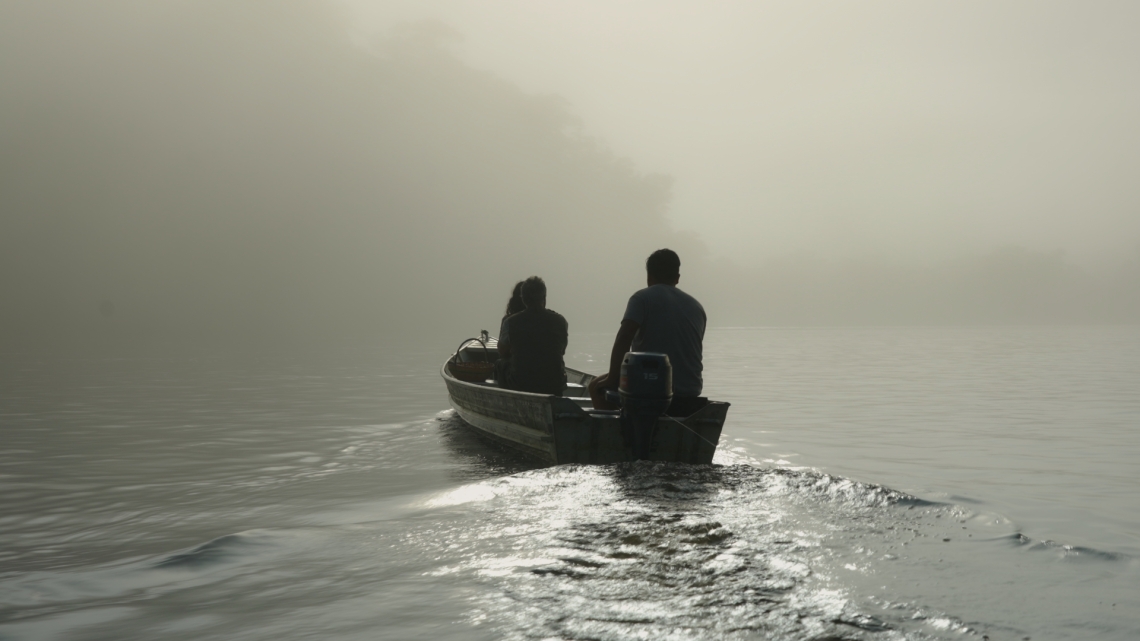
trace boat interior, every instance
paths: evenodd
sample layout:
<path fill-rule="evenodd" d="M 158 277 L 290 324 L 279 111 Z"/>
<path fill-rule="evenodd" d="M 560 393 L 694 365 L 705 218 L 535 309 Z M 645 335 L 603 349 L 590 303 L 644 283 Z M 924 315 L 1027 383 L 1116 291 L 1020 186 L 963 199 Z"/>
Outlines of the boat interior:
<path fill-rule="evenodd" d="M 594 409 L 588 388 L 595 376 L 572 368 L 565 368 L 567 383 L 562 393 L 563 397 L 573 401 L 584 410 L 593 415 L 616 415 L 621 412 L 614 410 L 602 410 Z M 469 339 L 461 345 L 455 356 L 457 360 L 468 362 L 494 362 L 497 357 L 497 340 L 493 337 L 485 335 L 479 339 Z M 708 404 L 708 398 L 689 399 L 682 403 L 674 403 L 669 409 L 669 416 L 687 416 L 698 411 Z M 495 380 L 489 378 L 482 381 L 466 381 L 472 384 L 490 387 L 501 387 Z"/>
<path fill-rule="evenodd" d="M 573 400 L 581 407 L 591 413 L 603 414 L 618 414 L 615 410 L 594 410 L 589 395 L 588 386 L 595 376 L 572 368 L 566 368 L 567 383 L 561 396 Z M 497 338 L 487 336 L 486 340 L 470 339 L 461 346 L 457 353 L 456 358 L 461 361 L 468 362 L 494 362 L 497 358 Z M 472 384 L 489 387 L 499 387 L 498 382 L 493 379 L 489 378 L 483 381 L 468 381 Z"/>

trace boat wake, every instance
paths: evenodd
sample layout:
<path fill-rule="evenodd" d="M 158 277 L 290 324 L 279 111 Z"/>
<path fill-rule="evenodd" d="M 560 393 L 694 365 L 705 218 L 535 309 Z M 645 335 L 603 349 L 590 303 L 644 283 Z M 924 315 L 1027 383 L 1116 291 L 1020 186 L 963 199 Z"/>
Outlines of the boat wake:
<path fill-rule="evenodd" d="M 916 509 L 927 515 L 966 517 L 948 506 L 938 506 L 892 491 L 819 474 L 738 466 L 685 466 L 638 463 L 605 467 L 567 467 L 536 471 L 488 483 L 495 494 L 496 526 L 479 534 L 482 549 L 500 548 L 509 553 L 475 558 L 447 572 L 469 572 L 498 587 L 480 606 L 478 616 L 502 622 L 507 638 L 813 638 L 918 638 L 972 630 L 970 625 L 951 616 L 900 606 L 868 607 L 836 575 L 836 569 L 871 556 L 896 555 L 915 538 L 925 536 L 901 514 Z M 836 544 L 842 539 L 860 536 L 871 529 L 883 534 L 875 552 Z M 885 507 L 895 514 L 888 525 L 880 515 Z M 829 510 L 804 510 L 812 505 L 828 504 Z"/>
<path fill-rule="evenodd" d="M 1020 536 L 1008 519 L 958 505 L 934 503 L 878 486 L 811 471 L 764 468 L 746 464 L 698 466 L 638 462 L 608 466 L 564 466 L 535 470 L 467 486 L 438 504 L 453 508 L 467 500 L 469 509 L 484 513 L 483 525 L 442 539 L 466 559 L 435 571 L 436 576 L 468 579 L 484 586 L 471 620 L 495 626 L 501 638 L 616 639 L 937 639 L 967 636 L 1020 639 L 1029 635 L 968 594 L 930 594 L 929 572 L 943 573 L 953 586 L 970 585 L 967 576 L 986 577 L 1003 554 L 1010 573 L 1000 579 L 1018 581 L 1017 563 L 1010 563 L 1008 542 Z M 1042 542 L 1018 546 L 1054 550 L 1055 560 L 1077 554 L 1087 561 L 1114 561 L 1111 557 Z"/>

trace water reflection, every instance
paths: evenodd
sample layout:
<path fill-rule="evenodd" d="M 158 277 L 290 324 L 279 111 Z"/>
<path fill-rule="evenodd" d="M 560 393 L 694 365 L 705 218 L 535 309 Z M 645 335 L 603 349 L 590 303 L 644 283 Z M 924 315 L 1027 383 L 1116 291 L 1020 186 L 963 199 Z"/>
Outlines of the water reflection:
<path fill-rule="evenodd" d="M 534 460 L 506 447 L 496 443 L 479 435 L 474 428 L 465 423 L 455 411 L 445 411 L 437 417 L 440 436 L 445 447 L 457 465 L 453 473 L 454 478 L 459 481 L 467 481 L 494 476 L 504 476 L 544 467 L 543 463 Z"/>

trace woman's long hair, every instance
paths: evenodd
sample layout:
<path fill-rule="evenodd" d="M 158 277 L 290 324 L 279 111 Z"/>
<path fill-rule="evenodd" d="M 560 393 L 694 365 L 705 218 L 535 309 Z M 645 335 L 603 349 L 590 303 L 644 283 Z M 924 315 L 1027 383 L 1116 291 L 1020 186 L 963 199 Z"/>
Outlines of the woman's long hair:
<path fill-rule="evenodd" d="M 513 287 L 512 295 L 506 308 L 505 316 L 509 316 L 523 311 L 526 307 L 522 298 L 522 287 L 525 281 L 520 281 Z"/>

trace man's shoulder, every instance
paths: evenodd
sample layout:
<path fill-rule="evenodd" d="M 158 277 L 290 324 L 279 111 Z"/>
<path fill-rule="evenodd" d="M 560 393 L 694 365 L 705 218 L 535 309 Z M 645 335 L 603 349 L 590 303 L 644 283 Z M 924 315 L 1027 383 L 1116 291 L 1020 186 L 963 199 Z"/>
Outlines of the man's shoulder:
<path fill-rule="evenodd" d="M 630 301 L 640 301 L 656 299 L 667 295 L 667 293 L 663 291 L 664 285 L 655 285 L 636 290 L 630 297 Z"/>
<path fill-rule="evenodd" d="M 563 326 L 567 326 L 568 324 L 564 316 L 553 310 L 545 309 L 549 317 Z"/>
<path fill-rule="evenodd" d="M 636 291 L 631 297 L 631 299 L 660 299 L 670 301 L 680 300 L 700 306 L 699 301 L 694 297 L 678 287 L 662 284 L 658 284 Z"/>
<path fill-rule="evenodd" d="M 703 307 L 697 299 L 690 294 L 678 288 L 674 288 L 681 299 L 703 310 Z"/>

